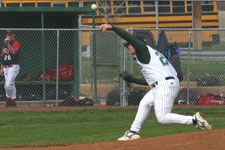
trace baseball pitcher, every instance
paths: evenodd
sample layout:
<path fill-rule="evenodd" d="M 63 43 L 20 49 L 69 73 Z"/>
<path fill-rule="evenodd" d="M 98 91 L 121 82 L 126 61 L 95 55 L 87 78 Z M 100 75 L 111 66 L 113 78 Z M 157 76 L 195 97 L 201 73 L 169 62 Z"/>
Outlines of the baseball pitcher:
<path fill-rule="evenodd" d="M 154 106 L 155 112 L 156 117 L 159 123 L 166 124 L 177 124 L 196 125 L 197 128 L 206 129 L 212 129 L 211 125 L 201 116 L 199 112 L 196 113 L 192 116 L 188 116 L 172 113 L 171 112 L 175 99 L 180 89 L 180 86 L 176 71 L 164 56 L 159 52 L 146 45 L 145 37 L 141 35 L 132 35 L 125 30 L 121 28 L 116 27 L 109 24 L 102 24 L 98 29 L 103 32 L 109 30 L 113 31 L 128 42 L 125 45 L 128 49 L 132 55 L 136 55 L 138 63 L 141 69 L 144 79 L 133 78 L 131 75 L 126 72 L 123 72 L 119 75 L 128 82 L 141 84 L 146 85 L 150 85 L 151 89 L 142 99 L 139 106 L 135 119 L 132 124 L 130 130 L 126 131 L 122 137 L 117 140 L 120 141 L 126 141 L 131 140 L 140 139 L 140 131 L 142 126 L 144 122 L 148 116 L 152 106 Z"/>

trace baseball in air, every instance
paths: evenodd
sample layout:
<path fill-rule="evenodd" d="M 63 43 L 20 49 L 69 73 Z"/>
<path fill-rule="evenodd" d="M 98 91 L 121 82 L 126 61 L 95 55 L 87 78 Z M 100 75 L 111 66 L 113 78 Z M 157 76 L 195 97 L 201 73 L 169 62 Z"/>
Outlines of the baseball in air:
<path fill-rule="evenodd" d="M 97 9 L 97 5 L 96 4 L 92 4 L 91 7 L 92 10 L 96 10 Z"/>

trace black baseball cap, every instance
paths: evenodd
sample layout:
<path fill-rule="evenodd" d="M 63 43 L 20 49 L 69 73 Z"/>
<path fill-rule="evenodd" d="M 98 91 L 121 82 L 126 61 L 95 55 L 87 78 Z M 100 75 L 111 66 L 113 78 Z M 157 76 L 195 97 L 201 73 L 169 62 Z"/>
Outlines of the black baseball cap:
<path fill-rule="evenodd" d="M 135 36 L 134 34 L 135 38 L 143 42 L 143 43 L 147 43 L 146 42 L 145 36 L 144 36 L 140 34 L 135 34 Z"/>
<path fill-rule="evenodd" d="M 146 44 L 146 41 L 145 36 L 144 36 L 140 34 L 134 34 L 134 37 L 138 40 Z M 127 42 L 123 45 L 126 47 L 131 43 Z"/>
<path fill-rule="evenodd" d="M 11 35 L 16 34 L 11 30 L 7 30 L 7 35 Z"/>

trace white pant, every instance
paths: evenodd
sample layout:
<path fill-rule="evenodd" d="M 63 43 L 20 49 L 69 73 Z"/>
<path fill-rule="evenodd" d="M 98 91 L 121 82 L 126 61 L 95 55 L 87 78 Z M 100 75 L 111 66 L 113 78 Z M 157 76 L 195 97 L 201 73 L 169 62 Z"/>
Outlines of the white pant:
<path fill-rule="evenodd" d="M 16 99 L 16 93 L 15 80 L 20 70 L 20 66 L 18 64 L 14 64 L 13 66 L 12 64 L 12 67 L 5 68 L 5 67 L 3 68 L 4 70 L 5 83 L 5 87 L 6 97 L 13 99 Z"/>
<path fill-rule="evenodd" d="M 154 104 L 155 114 L 157 119 L 159 123 L 166 124 L 186 124 L 188 125 L 193 124 L 192 116 L 186 116 L 173 113 L 171 113 L 172 108 L 174 103 L 174 101 L 178 93 L 180 88 L 179 81 L 176 79 L 171 79 L 167 80 L 159 81 L 157 85 L 153 88 L 144 96 L 139 105 L 139 107 L 134 121 L 132 125 L 131 126 L 130 130 L 133 131 L 139 132 L 144 122 L 147 118 L 151 109 L 151 108 Z"/>

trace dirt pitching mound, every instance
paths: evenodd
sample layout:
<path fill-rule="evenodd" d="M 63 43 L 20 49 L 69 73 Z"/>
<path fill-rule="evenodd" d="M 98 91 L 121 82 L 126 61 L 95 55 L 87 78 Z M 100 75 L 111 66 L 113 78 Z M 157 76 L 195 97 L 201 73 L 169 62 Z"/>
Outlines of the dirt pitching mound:
<path fill-rule="evenodd" d="M 15 148 L 9 148 L 3 150 L 7 150 L 149 150 L 147 149 L 156 150 L 225 150 L 225 131 L 224 129 L 222 130 L 215 130 L 199 132 L 188 133 L 184 133 L 175 135 L 169 135 L 150 138 L 147 138 L 138 140 L 125 142 L 100 142 L 88 144 L 78 144 L 63 146 L 55 147 L 57 146 L 51 147 L 37 147 Z"/>

